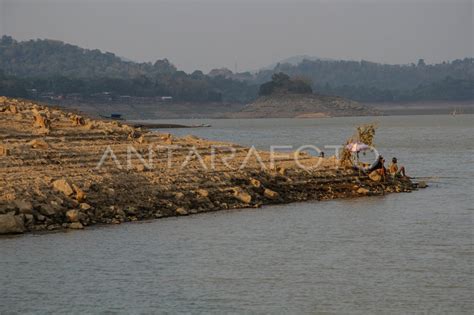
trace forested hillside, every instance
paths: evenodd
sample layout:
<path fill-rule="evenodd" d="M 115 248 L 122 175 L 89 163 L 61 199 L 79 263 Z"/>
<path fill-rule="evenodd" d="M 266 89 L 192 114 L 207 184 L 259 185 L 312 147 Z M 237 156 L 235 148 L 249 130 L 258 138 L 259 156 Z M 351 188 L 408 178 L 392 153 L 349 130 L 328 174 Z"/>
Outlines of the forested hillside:
<path fill-rule="evenodd" d="M 466 58 L 465 59 L 428 65 L 421 58 L 416 64 L 404 65 L 395 65 L 381 64 L 365 61 L 305 60 L 296 65 L 287 63 L 278 65 L 272 70 L 262 70 L 256 74 L 256 82 L 262 82 L 268 81 L 274 73 L 283 72 L 291 76 L 303 79 L 312 82 L 313 91 L 317 93 L 341 96 L 361 101 L 404 101 L 427 100 L 459 100 L 474 99 L 474 58 Z"/>
<path fill-rule="evenodd" d="M 198 70 L 189 74 L 179 70 L 166 59 L 141 63 L 126 61 L 112 53 L 85 49 L 59 41 L 49 40 L 34 40 L 19 42 L 8 36 L 3 36 L 0 41 L 0 75 L 0 94 L 15 96 L 30 97 L 47 93 L 56 95 L 71 94 L 79 94 L 85 97 L 93 94 L 106 92 L 116 95 L 144 97 L 170 96 L 179 101 L 202 102 L 230 102 L 245 103 L 256 99 L 261 84 L 271 80 L 273 74 L 282 72 L 299 82 L 307 82 L 314 93 L 341 96 L 359 101 L 376 102 L 434 100 L 474 100 L 474 58 L 468 58 L 435 64 L 426 64 L 421 58 L 416 64 L 402 65 L 380 64 L 366 61 L 304 60 L 295 65 L 288 63 L 278 64 L 271 70 L 262 70 L 256 73 L 236 73 L 224 68 L 212 70 L 208 75 Z M 270 87 L 264 85 L 263 89 Z"/>
<path fill-rule="evenodd" d="M 0 69 L 9 77 L 8 84 L 12 85 L 16 76 L 16 87 L 22 86 L 24 90 L 35 89 L 38 94 L 50 92 L 58 94 L 78 93 L 88 95 L 105 91 L 121 95 L 152 97 L 150 96 L 172 96 L 175 100 L 202 102 L 228 101 L 233 102 L 246 102 L 254 98 L 258 88 L 255 84 L 227 78 L 223 76 L 206 76 L 200 71 L 196 71 L 191 74 L 180 71 L 166 59 L 157 61 L 153 63 L 138 63 L 125 61 L 111 53 L 85 49 L 58 41 L 48 40 L 34 40 L 19 42 L 8 36 L 3 36 L 0 41 Z M 2 86 L 0 90 L 8 90 L 9 94 L 14 94 L 12 89 Z"/>

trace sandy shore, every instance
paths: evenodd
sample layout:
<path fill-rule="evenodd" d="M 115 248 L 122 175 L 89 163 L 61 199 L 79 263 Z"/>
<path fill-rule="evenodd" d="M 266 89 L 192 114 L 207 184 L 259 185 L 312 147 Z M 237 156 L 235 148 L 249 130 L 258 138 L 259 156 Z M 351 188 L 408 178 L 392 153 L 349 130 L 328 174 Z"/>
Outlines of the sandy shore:
<path fill-rule="evenodd" d="M 299 153 L 296 163 L 293 155 L 272 156 L 270 152 L 258 151 L 233 144 L 209 141 L 191 136 L 176 138 L 168 134 L 151 132 L 112 121 L 95 120 L 39 104 L 0 97 L 0 234 L 63 229 L 81 229 L 92 224 L 119 224 L 124 222 L 198 213 L 226 209 L 232 209 L 309 200 L 322 200 L 384 194 L 391 192 L 410 192 L 417 187 L 408 180 L 384 182 L 377 181 L 350 169 L 340 167 L 335 157 L 322 159 Z"/>

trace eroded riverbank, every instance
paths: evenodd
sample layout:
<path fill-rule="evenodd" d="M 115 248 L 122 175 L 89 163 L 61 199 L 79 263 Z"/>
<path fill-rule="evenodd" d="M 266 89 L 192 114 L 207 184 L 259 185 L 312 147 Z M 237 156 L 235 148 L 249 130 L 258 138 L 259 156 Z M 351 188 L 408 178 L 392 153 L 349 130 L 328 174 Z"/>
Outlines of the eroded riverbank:
<path fill-rule="evenodd" d="M 2 98 L 0 102 L 0 125 L 1 137 L 0 160 L 0 233 L 17 233 L 68 228 L 79 229 L 92 224 L 119 224 L 124 222 L 221 210 L 309 200 L 321 200 L 383 194 L 391 192 L 410 192 L 417 187 L 408 180 L 382 182 L 372 180 L 367 176 L 348 168 L 342 168 L 334 157 L 321 159 L 300 153 L 296 162 L 295 157 L 286 155 L 272 156 L 270 152 L 255 150 L 229 143 L 210 141 L 191 136 L 178 138 L 164 133 L 150 132 L 111 121 L 93 120 L 57 109 L 25 101 Z"/>

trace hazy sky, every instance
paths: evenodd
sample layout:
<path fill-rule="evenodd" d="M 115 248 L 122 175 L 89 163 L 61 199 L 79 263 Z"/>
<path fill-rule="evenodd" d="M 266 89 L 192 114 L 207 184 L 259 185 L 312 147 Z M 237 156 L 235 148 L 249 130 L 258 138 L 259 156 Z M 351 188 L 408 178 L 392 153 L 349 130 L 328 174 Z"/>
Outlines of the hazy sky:
<path fill-rule="evenodd" d="M 363 60 L 391 63 L 410 63 L 422 58 L 429 63 L 473 56 L 473 0 L 353 0 L 311 1 L 289 0 L 169 0 L 165 1 L 59 0 L 0 0 L 0 33 L 10 35 L 19 40 L 42 38 L 56 39 L 88 48 L 96 48 L 138 61 L 154 61 L 158 59 L 167 58 L 180 68 L 188 72 L 197 69 L 208 70 L 218 67 L 227 67 L 234 71 L 235 63 L 239 71 L 254 70 L 290 56 L 303 54 L 327 58 Z"/>

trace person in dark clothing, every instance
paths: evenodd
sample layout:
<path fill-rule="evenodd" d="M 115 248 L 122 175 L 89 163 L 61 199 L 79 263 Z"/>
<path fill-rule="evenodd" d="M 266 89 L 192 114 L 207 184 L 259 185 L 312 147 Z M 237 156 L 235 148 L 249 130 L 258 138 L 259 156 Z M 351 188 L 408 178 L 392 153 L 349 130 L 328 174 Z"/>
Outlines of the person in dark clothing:
<path fill-rule="evenodd" d="M 387 173 L 387 171 L 384 165 L 385 161 L 383 157 L 384 156 L 379 155 L 376 162 L 368 169 L 367 168 L 367 173 L 371 174 L 374 170 L 375 171 L 380 175 L 381 175 L 384 181 Z"/>

